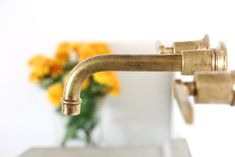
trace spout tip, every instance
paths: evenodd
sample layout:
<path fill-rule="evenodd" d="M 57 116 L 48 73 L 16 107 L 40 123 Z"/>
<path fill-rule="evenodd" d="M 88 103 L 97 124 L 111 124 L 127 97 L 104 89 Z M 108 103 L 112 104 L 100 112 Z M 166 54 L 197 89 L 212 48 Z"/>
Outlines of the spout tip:
<path fill-rule="evenodd" d="M 66 115 L 75 116 L 80 114 L 81 102 L 82 102 L 81 99 L 74 101 L 75 100 L 70 100 L 62 99 L 62 107 L 61 109 L 63 114 Z"/>

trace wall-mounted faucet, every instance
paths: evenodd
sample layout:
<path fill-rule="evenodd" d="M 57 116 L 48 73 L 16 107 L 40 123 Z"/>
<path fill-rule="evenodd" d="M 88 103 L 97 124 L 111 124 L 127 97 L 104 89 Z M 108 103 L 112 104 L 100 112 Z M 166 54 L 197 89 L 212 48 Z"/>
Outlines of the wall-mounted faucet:
<path fill-rule="evenodd" d="M 174 85 L 174 94 L 182 114 L 184 118 L 187 123 L 192 123 L 193 121 L 193 108 L 191 103 L 188 98 L 189 96 L 193 96 L 194 98 L 195 103 L 212 104 L 224 104 L 235 105 L 235 71 L 231 72 L 200 72 L 195 74 L 194 77 L 194 81 L 190 82 L 183 82 L 180 80 L 175 80 Z"/>
<path fill-rule="evenodd" d="M 80 109 L 82 101 L 80 98 L 81 87 L 83 82 L 86 78 L 94 73 L 104 71 L 167 71 L 176 72 L 174 71 L 182 72 L 182 74 L 192 75 L 198 71 L 222 71 L 227 69 L 227 54 L 225 46 L 223 44 L 219 44 L 219 46 L 215 49 L 201 49 L 185 50 L 180 53 L 168 54 L 144 55 L 103 55 L 95 56 L 83 61 L 76 66 L 70 73 L 68 77 L 67 82 L 65 86 L 64 93 L 62 101 L 62 112 L 66 115 L 77 115 L 80 113 Z M 204 40 L 208 41 L 207 35 Z M 188 42 L 189 45 L 193 42 Z"/>

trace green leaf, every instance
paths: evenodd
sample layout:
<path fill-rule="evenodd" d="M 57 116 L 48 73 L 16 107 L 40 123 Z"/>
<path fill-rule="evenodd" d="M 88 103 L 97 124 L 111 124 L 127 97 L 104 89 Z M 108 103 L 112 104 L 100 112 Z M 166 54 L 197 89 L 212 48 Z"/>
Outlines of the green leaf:
<path fill-rule="evenodd" d="M 60 75 L 55 78 L 50 77 L 52 76 L 47 76 L 42 79 L 39 84 L 43 89 L 46 89 L 50 86 L 55 83 L 60 82 L 62 81 L 63 77 L 62 76 L 64 75 Z"/>

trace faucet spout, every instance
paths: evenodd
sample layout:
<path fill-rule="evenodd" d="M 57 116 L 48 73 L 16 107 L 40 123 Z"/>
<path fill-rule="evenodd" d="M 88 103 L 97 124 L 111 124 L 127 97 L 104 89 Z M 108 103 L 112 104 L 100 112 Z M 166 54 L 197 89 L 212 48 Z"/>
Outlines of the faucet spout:
<path fill-rule="evenodd" d="M 77 115 L 80 113 L 80 109 L 82 101 L 80 97 L 81 87 L 83 82 L 86 78 L 94 73 L 98 72 L 107 71 L 182 71 L 182 55 L 98 55 L 100 56 L 95 56 L 83 61 L 76 66 L 70 73 L 67 80 L 64 91 L 62 102 L 62 112 L 66 115 Z"/>

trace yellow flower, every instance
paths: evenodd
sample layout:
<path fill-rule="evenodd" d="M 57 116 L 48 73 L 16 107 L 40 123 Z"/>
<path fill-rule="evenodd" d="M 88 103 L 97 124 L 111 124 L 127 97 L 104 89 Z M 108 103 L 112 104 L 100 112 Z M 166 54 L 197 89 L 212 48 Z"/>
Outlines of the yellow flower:
<path fill-rule="evenodd" d="M 88 44 L 85 44 L 81 45 L 79 50 L 78 53 L 80 61 L 84 60 L 95 55 L 104 54 L 109 54 L 110 52 L 110 51 L 107 45 L 103 43 L 92 43 Z"/>
<path fill-rule="evenodd" d="M 110 87 L 110 93 L 113 95 L 118 95 L 120 92 L 120 84 L 118 79 L 115 73 L 111 72 L 98 72 L 100 73 L 95 73 L 93 76 L 94 80 L 99 83 L 101 84 L 108 85 L 106 86 Z"/>
<path fill-rule="evenodd" d="M 73 42 L 75 43 L 71 43 L 71 45 L 74 51 L 78 54 L 78 52 L 81 46 L 81 44 L 77 42 Z"/>
<path fill-rule="evenodd" d="M 69 53 L 72 49 L 71 44 L 69 43 L 64 42 L 66 43 L 62 43 L 59 45 L 55 54 L 55 59 L 62 64 L 65 64 L 69 59 Z"/>
<path fill-rule="evenodd" d="M 56 83 L 52 85 L 48 88 L 48 98 L 51 103 L 55 106 L 58 107 L 60 104 L 63 94 L 63 88 L 64 88 L 62 84 L 60 83 Z"/>
<path fill-rule="evenodd" d="M 53 60 L 46 57 L 42 55 L 36 55 L 29 60 L 28 64 L 31 68 L 32 66 L 32 71 L 29 79 L 33 82 L 37 82 L 45 76 L 47 75 L 51 75 L 52 77 L 56 77 L 62 72 L 63 68 L 61 64 L 56 60 Z"/>
<path fill-rule="evenodd" d="M 37 76 L 37 78 L 41 78 L 46 75 L 50 73 L 50 69 L 53 63 L 54 62 L 50 59 L 42 55 L 37 55 L 33 57 L 29 60 L 28 65 L 33 68 L 33 72 L 32 72 L 34 76 Z"/>
<path fill-rule="evenodd" d="M 54 59 L 52 66 L 51 64 L 50 72 L 51 76 L 55 78 L 56 77 L 60 74 L 61 74 L 61 73 L 63 69 L 62 65 L 60 64 L 55 60 Z"/>
<path fill-rule="evenodd" d="M 28 65 L 31 67 L 36 67 L 40 65 L 46 60 L 48 59 L 48 58 L 42 55 L 39 54 L 34 56 L 29 60 Z"/>
<path fill-rule="evenodd" d="M 38 83 L 39 82 L 41 78 L 34 72 L 31 72 L 29 78 L 30 81 L 36 83 Z"/>
<path fill-rule="evenodd" d="M 59 63 L 64 64 L 67 62 L 68 62 L 69 58 L 69 54 L 67 52 L 61 51 L 59 51 L 55 53 L 55 58 Z"/>
<path fill-rule="evenodd" d="M 76 52 L 77 53 L 80 47 L 80 43 L 78 43 L 74 42 L 74 43 L 73 43 L 66 42 L 62 43 L 59 45 L 55 54 L 55 58 L 59 63 L 64 64 L 68 62 L 70 57 L 70 55 L 72 52 Z"/>

